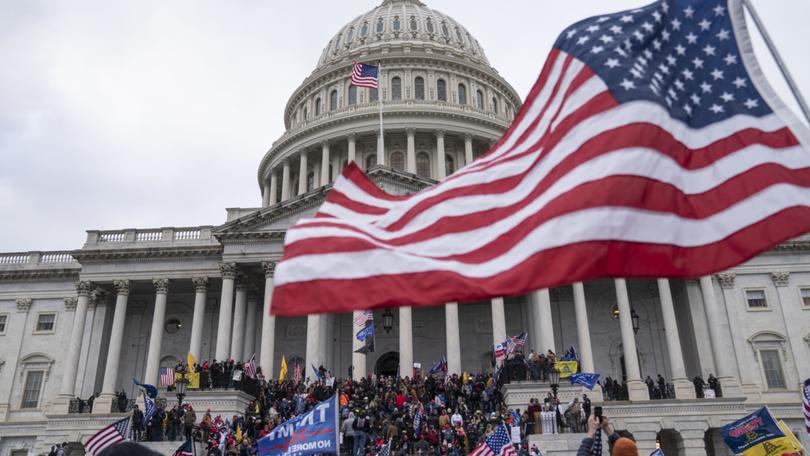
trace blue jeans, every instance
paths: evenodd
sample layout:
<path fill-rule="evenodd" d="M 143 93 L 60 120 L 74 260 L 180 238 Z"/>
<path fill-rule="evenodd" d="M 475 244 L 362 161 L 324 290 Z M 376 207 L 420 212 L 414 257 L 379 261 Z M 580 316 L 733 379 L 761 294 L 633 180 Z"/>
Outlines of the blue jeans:
<path fill-rule="evenodd" d="M 361 431 L 356 431 L 354 435 L 353 456 L 361 456 L 364 454 L 364 450 L 367 438 L 366 433 Z"/>

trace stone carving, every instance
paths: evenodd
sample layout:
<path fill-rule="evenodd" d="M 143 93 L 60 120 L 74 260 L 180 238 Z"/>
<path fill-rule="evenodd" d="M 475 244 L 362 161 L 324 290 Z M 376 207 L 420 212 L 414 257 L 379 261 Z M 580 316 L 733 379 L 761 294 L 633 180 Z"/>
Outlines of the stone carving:
<path fill-rule="evenodd" d="M 265 275 L 265 277 L 274 277 L 274 272 L 277 265 L 277 261 L 263 261 L 262 263 L 262 267 L 264 271 Z"/>
<path fill-rule="evenodd" d="M 776 287 L 784 287 L 788 286 L 790 273 L 785 271 L 779 271 L 777 272 L 772 272 L 771 277 L 773 282 Z"/>
<path fill-rule="evenodd" d="M 18 312 L 27 313 L 29 310 L 31 306 L 33 301 L 32 298 L 19 298 L 17 299 L 16 300 L 16 304 Z"/>
<path fill-rule="evenodd" d="M 234 279 L 238 269 L 235 263 L 220 263 L 219 268 L 220 266 L 220 272 L 223 279 Z"/>
<path fill-rule="evenodd" d="M 247 288 L 248 284 L 248 278 L 245 273 L 239 272 L 235 275 L 235 286 L 236 290 L 244 290 Z"/>
<path fill-rule="evenodd" d="M 113 285 L 118 295 L 129 295 L 131 286 L 130 280 L 126 279 L 119 280 L 114 280 Z"/>
<path fill-rule="evenodd" d="M 64 300 L 65 309 L 68 311 L 73 311 L 75 310 L 77 305 L 78 299 L 77 297 L 65 297 Z"/>
<path fill-rule="evenodd" d="M 192 282 L 197 293 L 202 293 L 206 292 L 208 288 L 209 280 L 207 277 L 192 277 Z"/>
<path fill-rule="evenodd" d="M 94 286 L 92 282 L 88 281 L 77 281 L 75 284 L 78 296 L 89 296 L 94 290 Z"/>
<path fill-rule="evenodd" d="M 89 295 L 88 300 L 88 309 L 95 309 L 98 303 L 103 302 L 107 295 L 106 291 L 101 289 L 97 289 Z"/>
<path fill-rule="evenodd" d="M 726 289 L 730 289 L 734 288 L 736 274 L 731 272 L 727 273 L 720 273 L 716 275 L 719 281 L 722 288 Z"/>
<path fill-rule="evenodd" d="M 156 293 L 161 294 L 167 294 L 169 290 L 169 284 L 170 280 L 166 278 L 157 278 L 152 281 L 155 288 Z"/>

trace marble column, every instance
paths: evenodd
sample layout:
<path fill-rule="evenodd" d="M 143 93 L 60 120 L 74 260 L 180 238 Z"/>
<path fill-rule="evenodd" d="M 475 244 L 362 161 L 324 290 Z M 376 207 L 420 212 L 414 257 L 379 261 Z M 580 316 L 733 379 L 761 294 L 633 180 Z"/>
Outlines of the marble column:
<path fill-rule="evenodd" d="M 491 313 L 493 336 L 493 344 L 498 344 L 503 342 L 507 339 L 506 330 L 504 302 L 502 297 L 491 298 Z"/>
<path fill-rule="evenodd" d="M 445 308 L 446 338 L 446 349 L 447 375 L 457 374 L 461 374 L 461 354 L 458 311 L 458 303 L 446 303 Z"/>
<path fill-rule="evenodd" d="M 235 290 L 236 288 L 233 319 L 232 340 L 230 350 L 230 358 L 236 361 L 246 361 L 240 358 L 243 353 L 245 333 L 246 310 L 247 290 L 246 278 L 241 274 L 236 276 Z"/>
<path fill-rule="evenodd" d="M 711 276 L 700 277 L 700 285 L 703 298 L 715 365 L 723 396 L 730 397 L 742 397 L 742 391 L 739 379 L 735 371 L 735 353 L 731 341 L 730 333 L 724 311 L 718 302 Z"/>
<path fill-rule="evenodd" d="M 631 309 L 627 287 L 625 279 L 614 279 L 618 307 L 625 368 L 627 377 L 627 383 L 629 398 L 632 401 L 640 401 L 649 400 L 649 393 L 647 387 L 642 381 L 641 376 L 631 314 Z"/>
<path fill-rule="evenodd" d="M 356 134 L 350 133 L 348 136 L 348 163 L 356 162 Z"/>
<path fill-rule="evenodd" d="M 271 192 L 269 183 L 270 183 L 269 179 L 265 179 L 263 183 L 262 200 L 262 207 L 268 207 L 270 204 L 270 196 Z"/>
<path fill-rule="evenodd" d="M 262 265 L 265 275 L 264 307 L 262 314 L 262 329 L 260 353 L 260 366 L 265 377 L 269 380 L 274 377 L 274 353 L 275 331 L 275 316 L 271 315 L 272 299 L 274 284 L 273 280 L 276 263 L 275 261 L 263 261 Z"/>
<path fill-rule="evenodd" d="M 307 177 L 308 173 L 307 154 L 306 152 L 300 152 L 299 170 L 299 174 L 298 189 L 297 195 L 301 195 L 307 192 Z"/>
<path fill-rule="evenodd" d="M 245 336 L 242 354 L 242 360 L 247 361 L 255 354 L 255 349 L 257 314 L 257 305 L 258 297 L 255 289 L 252 288 L 248 290 L 247 297 L 247 307 L 245 325 Z"/>
<path fill-rule="evenodd" d="M 202 363 L 201 353 L 202 337 L 204 325 L 205 310 L 209 280 L 207 277 L 193 277 L 192 281 L 195 291 L 195 297 L 191 330 L 191 337 L 189 351 L 199 363 Z"/>
<path fill-rule="evenodd" d="M 577 282 L 573 284 L 573 293 L 577 331 L 578 347 L 581 365 L 582 372 L 595 372 L 588 318 L 584 286 L 583 282 Z"/>
<path fill-rule="evenodd" d="M 688 378 L 687 378 L 678 329 L 669 281 L 663 277 L 657 280 L 665 332 L 672 376 L 672 381 L 677 399 L 693 399 L 696 397 L 694 386 Z"/>
<path fill-rule="evenodd" d="M 355 310 L 352 314 L 351 332 L 352 344 L 352 364 L 353 368 L 352 375 L 353 380 L 358 381 L 366 375 L 366 359 L 367 355 L 362 353 L 357 353 L 355 352 L 364 346 L 365 342 L 357 339 L 356 335 L 362 328 L 362 326 L 355 325 L 354 321 L 361 317 L 365 311 Z"/>
<path fill-rule="evenodd" d="M 311 314 L 307 316 L 307 328 L 305 360 L 305 366 L 301 366 L 304 373 L 303 377 L 314 378 L 314 373 L 311 366 L 318 368 L 323 364 L 324 356 L 321 350 L 322 328 L 323 320 L 321 314 Z"/>
<path fill-rule="evenodd" d="M 282 182 L 281 197 L 281 201 L 285 201 L 290 198 L 291 190 L 290 168 L 290 164 L 288 160 L 285 160 L 283 164 L 282 173 Z"/>
<path fill-rule="evenodd" d="M 469 165 L 474 160 L 473 156 L 472 135 L 468 134 L 464 135 L 465 159 L 465 165 Z"/>
<path fill-rule="evenodd" d="M 412 309 L 410 306 L 404 306 L 399 308 L 399 345 L 400 375 L 403 376 L 413 377 L 413 338 Z"/>
<path fill-rule="evenodd" d="M 277 201 L 277 187 L 278 183 L 277 174 L 274 169 L 273 171 L 271 171 L 269 190 L 268 206 L 276 205 Z"/>
<path fill-rule="evenodd" d="M 535 325 L 536 331 L 539 331 L 539 346 L 536 347 L 538 352 L 546 353 L 548 349 L 556 351 L 556 349 L 553 326 L 553 320 L 551 311 L 550 294 L 548 289 L 543 289 L 532 293 L 530 299 L 530 303 L 533 308 L 531 313 L 535 318 Z"/>
<path fill-rule="evenodd" d="M 238 270 L 235 263 L 220 263 L 220 271 L 222 279 L 222 286 L 219 313 L 219 318 L 217 328 L 217 337 L 215 353 L 215 359 L 218 361 L 226 361 L 230 353 L 231 330 L 233 310 L 234 292 L 234 279 Z"/>
<path fill-rule="evenodd" d="M 144 378 L 144 382 L 148 384 L 157 385 L 159 378 L 159 369 L 162 347 L 162 338 L 164 330 L 167 296 L 169 285 L 169 279 L 160 278 L 158 279 L 152 279 L 156 294 L 150 336 L 150 340 Z"/>
<path fill-rule="evenodd" d="M 444 138 L 445 136 L 445 130 L 436 130 L 435 134 L 436 136 L 437 158 L 437 174 L 436 176 L 437 180 L 443 180 L 446 176 L 446 159 Z"/>
<path fill-rule="evenodd" d="M 330 147 L 328 141 L 321 142 L 322 148 L 321 166 L 320 177 L 320 185 L 322 186 L 327 185 L 331 182 L 329 169 L 330 155 Z"/>
<path fill-rule="evenodd" d="M 76 396 L 75 385 L 83 338 L 90 294 L 93 294 L 93 284 L 88 281 L 80 281 L 76 283 L 77 298 L 65 298 L 66 309 L 74 308 L 74 315 L 64 372 L 58 398 L 54 406 L 53 413 L 64 414 L 68 413 L 70 400 Z"/>
<path fill-rule="evenodd" d="M 415 129 L 409 127 L 406 131 L 406 171 L 415 174 L 416 172 L 416 166 L 415 143 Z"/>
<path fill-rule="evenodd" d="M 115 308 L 109 342 L 107 346 L 107 357 L 101 395 L 94 401 L 93 414 L 106 414 L 110 413 L 112 404 L 116 399 L 116 382 L 119 371 L 119 366 L 124 332 L 128 298 L 131 284 L 129 280 L 114 280 L 113 284 L 117 294 Z"/>

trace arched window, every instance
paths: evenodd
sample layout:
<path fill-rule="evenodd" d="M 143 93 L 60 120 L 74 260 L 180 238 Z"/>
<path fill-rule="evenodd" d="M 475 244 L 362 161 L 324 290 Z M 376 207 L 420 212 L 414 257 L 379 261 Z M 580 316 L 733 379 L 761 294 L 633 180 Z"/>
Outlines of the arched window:
<path fill-rule="evenodd" d="M 307 191 L 311 190 L 315 188 L 314 173 L 315 172 L 311 171 L 307 174 Z"/>
<path fill-rule="evenodd" d="M 448 27 L 446 23 L 444 22 L 442 22 L 441 26 L 442 34 L 443 34 L 445 38 L 450 38 L 450 32 Z"/>
<path fill-rule="evenodd" d="M 378 89 L 374 88 L 369 88 L 369 101 L 374 102 L 376 102 L 378 99 Z"/>
<path fill-rule="evenodd" d="M 401 23 L 399 16 L 394 16 L 392 23 L 392 29 L 397 32 L 400 31 Z"/>
<path fill-rule="evenodd" d="M 374 153 L 367 155 L 365 159 L 365 169 L 367 170 L 374 166 L 377 162 L 377 158 L 375 153 Z"/>
<path fill-rule="evenodd" d="M 455 30 L 458 42 L 462 44 L 464 44 L 464 41 L 460 30 L 457 26 L 455 29 Z"/>
<path fill-rule="evenodd" d="M 330 104 L 329 108 L 331 112 L 337 109 L 338 101 L 338 95 L 337 90 L 332 90 L 330 94 Z"/>
<path fill-rule="evenodd" d="M 334 44 L 334 50 L 336 51 L 338 50 L 340 45 L 341 36 L 339 33 L 336 37 Z"/>
<path fill-rule="evenodd" d="M 435 31 L 434 25 L 432 19 L 430 18 L 429 17 L 426 21 L 426 31 L 427 29 L 428 33 L 433 34 Z"/>
<path fill-rule="evenodd" d="M 415 16 L 411 15 L 409 21 L 409 27 L 410 31 L 415 32 L 418 30 L 418 23 Z"/>
<path fill-rule="evenodd" d="M 477 101 L 477 107 L 482 110 L 484 109 L 484 96 L 482 91 L 477 89 L 476 93 Z"/>
<path fill-rule="evenodd" d="M 368 34 L 369 27 L 368 22 L 364 22 L 361 28 L 359 36 L 362 38 L 365 38 Z"/>
<path fill-rule="evenodd" d="M 316 117 L 320 115 L 321 111 L 321 100 L 320 98 L 316 98 L 315 103 L 315 115 Z"/>
<path fill-rule="evenodd" d="M 453 156 L 449 154 L 445 154 L 445 175 L 448 176 L 452 174 L 455 170 L 455 165 Z"/>
<path fill-rule="evenodd" d="M 357 102 L 357 87 L 353 85 L 349 85 L 348 101 L 348 105 L 355 105 Z"/>
<path fill-rule="evenodd" d="M 401 77 L 394 77 L 391 81 L 391 96 L 392 100 L 401 100 Z"/>
<path fill-rule="evenodd" d="M 376 27 L 376 33 L 380 34 L 383 33 L 384 29 L 384 23 L 383 18 L 379 18 Z"/>
<path fill-rule="evenodd" d="M 391 155 L 391 166 L 395 169 L 401 171 L 405 169 L 405 165 L 404 154 L 401 152 L 393 152 Z"/>
<path fill-rule="evenodd" d="M 458 87 L 458 100 L 459 104 L 467 104 L 467 100 L 466 87 L 464 84 L 459 84 Z"/>
<path fill-rule="evenodd" d="M 499 112 L 498 107 L 498 103 L 497 98 L 493 97 L 492 100 L 492 109 L 496 114 Z"/>
<path fill-rule="evenodd" d="M 414 81 L 414 85 L 415 99 L 421 100 L 425 100 L 424 81 L 423 77 L 416 77 Z"/>
<path fill-rule="evenodd" d="M 438 79 L 437 82 L 437 99 L 440 101 L 447 101 L 446 84 L 446 82 L 442 79 Z"/>
<path fill-rule="evenodd" d="M 429 155 L 425 152 L 418 152 L 416 159 L 416 165 L 417 175 L 424 177 L 430 177 L 430 160 Z"/>
<path fill-rule="evenodd" d="M 354 31 L 355 33 L 354 27 L 350 27 L 350 28 L 347 33 L 347 43 L 351 43 L 353 41 L 354 35 Z"/>

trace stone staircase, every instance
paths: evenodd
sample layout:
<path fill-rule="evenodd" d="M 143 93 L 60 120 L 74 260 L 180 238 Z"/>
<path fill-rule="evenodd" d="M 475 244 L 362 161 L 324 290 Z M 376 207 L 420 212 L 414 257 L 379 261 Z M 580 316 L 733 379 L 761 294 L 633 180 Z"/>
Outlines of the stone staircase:
<path fill-rule="evenodd" d="M 528 436 L 529 448 L 533 444 L 537 446 L 543 456 L 575 456 L 582 440 L 586 437 L 586 433 L 569 433 L 567 434 L 535 434 Z"/>
<path fill-rule="evenodd" d="M 179 440 L 177 441 L 146 442 L 139 442 L 144 446 L 148 448 L 153 451 L 157 452 L 162 455 L 172 456 L 175 451 L 183 442 Z M 200 443 L 195 443 L 196 447 L 196 454 L 201 455 L 205 454 L 202 447 Z"/>

